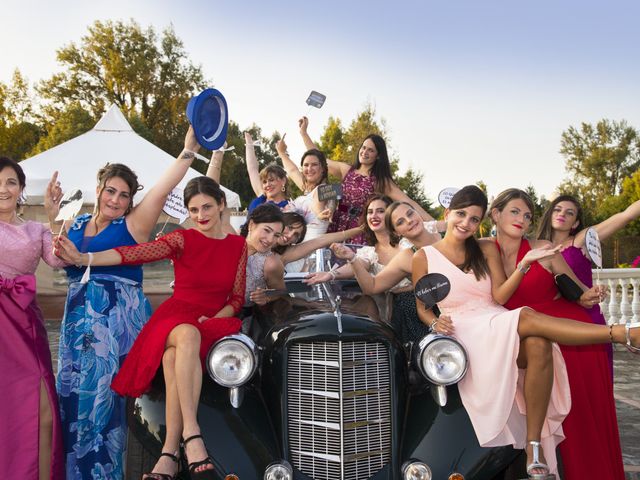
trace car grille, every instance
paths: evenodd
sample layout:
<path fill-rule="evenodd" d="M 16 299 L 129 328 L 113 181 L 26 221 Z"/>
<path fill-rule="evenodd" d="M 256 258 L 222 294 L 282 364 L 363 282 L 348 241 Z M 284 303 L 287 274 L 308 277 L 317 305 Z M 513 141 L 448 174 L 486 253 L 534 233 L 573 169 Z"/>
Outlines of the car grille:
<path fill-rule="evenodd" d="M 287 368 L 287 406 L 289 449 L 292 465 L 315 480 L 353 480 L 368 479 L 391 460 L 391 420 L 390 371 L 389 352 L 382 343 L 356 342 L 316 342 L 291 345 L 289 349 Z"/>

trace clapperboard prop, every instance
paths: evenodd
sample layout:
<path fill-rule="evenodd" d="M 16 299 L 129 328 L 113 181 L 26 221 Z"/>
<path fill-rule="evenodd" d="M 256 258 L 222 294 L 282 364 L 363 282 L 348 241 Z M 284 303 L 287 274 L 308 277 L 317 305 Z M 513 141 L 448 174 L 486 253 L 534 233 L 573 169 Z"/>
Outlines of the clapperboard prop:
<path fill-rule="evenodd" d="M 450 281 L 448 279 L 445 275 L 437 273 L 429 273 L 420 278 L 416 284 L 414 292 L 416 297 L 424 304 L 426 309 L 430 309 L 445 298 L 446 298 L 450 291 L 451 287 Z"/>
<path fill-rule="evenodd" d="M 330 200 L 340 200 L 342 197 L 342 186 L 339 184 L 324 184 L 317 187 L 318 201 L 323 202 Z"/>

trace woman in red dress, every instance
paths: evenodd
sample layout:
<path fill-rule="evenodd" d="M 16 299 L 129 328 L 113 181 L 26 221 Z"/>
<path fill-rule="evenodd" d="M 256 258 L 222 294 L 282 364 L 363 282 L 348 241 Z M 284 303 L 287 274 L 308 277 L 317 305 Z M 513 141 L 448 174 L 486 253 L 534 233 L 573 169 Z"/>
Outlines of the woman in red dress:
<path fill-rule="evenodd" d="M 605 349 L 602 345 L 576 346 L 560 346 L 566 364 L 571 392 L 572 408 L 563 425 L 566 438 L 560 445 L 565 480 L 588 478 L 625 479 L 623 467 L 612 383 Z M 593 323 L 585 308 L 561 298 L 554 281 L 554 274 L 566 273 L 582 286 L 560 254 L 551 259 L 532 263 L 522 261 L 529 250 L 551 244 L 545 240 L 529 241 L 523 237 L 530 226 L 533 218 L 533 204 L 527 193 L 517 189 L 508 189 L 496 197 L 490 208 L 491 219 L 497 228 L 497 242 L 505 272 L 508 276 L 517 269 L 524 273 L 522 281 L 505 306 L 510 309 L 528 306 L 539 312 L 558 317 L 569 318 L 587 323 Z M 591 307 L 600 301 L 598 297 L 591 294 L 595 291 L 591 289 L 585 292 L 579 301 L 583 307 Z"/>
<path fill-rule="evenodd" d="M 148 389 L 157 370 L 162 363 L 166 387 L 166 436 L 161 455 L 152 473 L 144 475 L 143 479 L 163 480 L 175 478 L 178 468 L 177 454 L 181 437 L 185 439 L 185 452 L 188 459 L 191 478 L 205 479 L 214 478 L 213 464 L 202 441 L 196 415 L 202 382 L 202 364 L 211 345 L 224 336 L 239 332 L 242 321 L 234 317 L 240 310 L 244 302 L 247 249 L 244 237 L 222 233 L 221 216 L 226 204 L 224 195 L 217 182 L 207 177 L 198 177 L 189 182 L 184 191 L 184 201 L 195 228 L 175 231 L 153 242 L 118 248 L 97 253 L 79 253 L 68 239 L 62 236 L 56 246 L 56 254 L 72 264 L 93 265 L 140 264 L 165 259 L 172 259 L 175 272 L 175 287 L 172 296 L 159 307 L 139 334 L 127 358 L 111 386 L 119 394 L 134 397 L 140 396 Z"/>

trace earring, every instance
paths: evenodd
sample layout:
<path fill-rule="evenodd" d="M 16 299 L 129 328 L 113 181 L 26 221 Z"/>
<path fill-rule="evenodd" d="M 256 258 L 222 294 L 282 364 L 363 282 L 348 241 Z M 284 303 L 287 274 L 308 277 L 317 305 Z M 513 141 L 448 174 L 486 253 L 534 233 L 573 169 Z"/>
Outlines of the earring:
<path fill-rule="evenodd" d="M 284 185 L 282 188 L 282 192 L 285 192 L 286 191 L 286 187 Z"/>

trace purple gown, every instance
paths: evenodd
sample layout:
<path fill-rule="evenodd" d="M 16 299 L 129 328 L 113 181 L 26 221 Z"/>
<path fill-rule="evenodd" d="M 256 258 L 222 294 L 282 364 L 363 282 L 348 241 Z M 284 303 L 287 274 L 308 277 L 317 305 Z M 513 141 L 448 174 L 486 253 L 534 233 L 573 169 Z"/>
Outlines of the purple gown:
<path fill-rule="evenodd" d="M 17 225 L 0 222 L 0 322 L 1 326 L 0 341 L 0 478 L 30 480 L 38 478 L 40 382 L 46 387 L 53 417 L 52 462 L 50 476 L 51 480 L 64 480 L 64 469 L 60 419 L 48 340 L 41 312 L 35 300 L 35 271 L 41 258 L 51 266 L 63 266 L 62 262 L 52 254 L 51 233 L 44 225 L 34 222 L 28 222 Z"/>
<path fill-rule="evenodd" d="M 582 250 L 572 245 L 561 252 L 563 257 L 580 281 L 590 289 L 593 285 L 591 262 L 584 254 Z M 606 325 L 606 321 L 598 304 L 587 310 L 594 324 Z M 611 344 L 604 345 L 607 354 L 611 373 L 613 379 L 613 349 Z"/>

